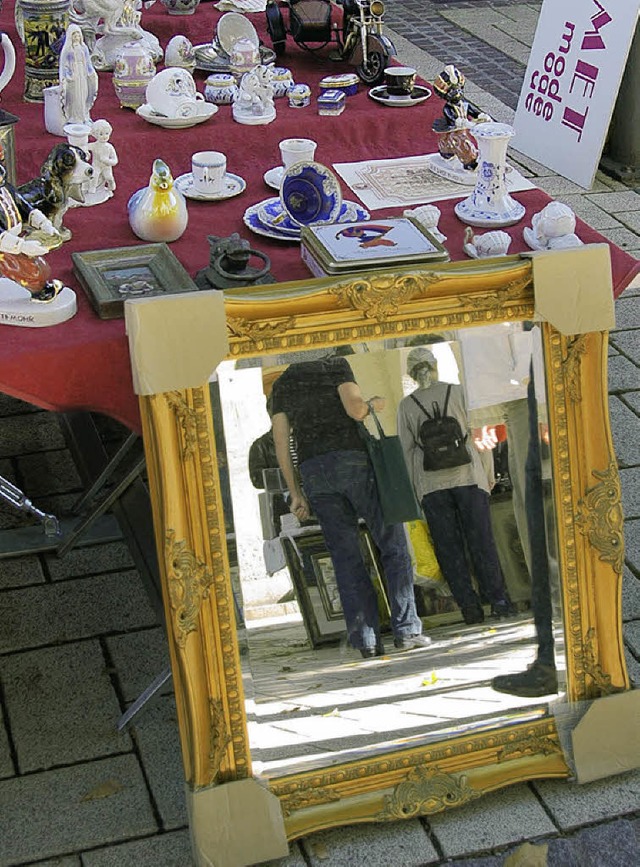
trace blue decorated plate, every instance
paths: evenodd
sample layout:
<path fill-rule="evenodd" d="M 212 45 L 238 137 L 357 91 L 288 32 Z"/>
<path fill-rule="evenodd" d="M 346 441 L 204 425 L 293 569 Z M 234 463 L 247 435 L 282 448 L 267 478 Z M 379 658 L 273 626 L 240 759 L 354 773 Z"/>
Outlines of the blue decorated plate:
<path fill-rule="evenodd" d="M 281 214 L 285 213 L 278 197 L 273 197 L 257 204 L 250 206 L 245 212 L 243 220 L 245 225 L 255 233 L 277 240 L 288 241 L 296 243 L 300 241 L 300 227 L 294 227 L 294 231 L 286 231 L 289 226 L 289 221 L 282 224 L 274 218 Z M 370 213 L 360 205 L 352 201 L 346 201 L 342 203 L 337 222 L 362 222 L 370 219 Z"/>
<path fill-rule="evenodd" d="M 284 172 L 280 189 L 280 200 L 291 221 L 297 226 L 335 223 L 339 218 L 342 202 L 341 189 L 337 178 L 331 170 L 317 162 L 300 162 L 291 166 Z"/>

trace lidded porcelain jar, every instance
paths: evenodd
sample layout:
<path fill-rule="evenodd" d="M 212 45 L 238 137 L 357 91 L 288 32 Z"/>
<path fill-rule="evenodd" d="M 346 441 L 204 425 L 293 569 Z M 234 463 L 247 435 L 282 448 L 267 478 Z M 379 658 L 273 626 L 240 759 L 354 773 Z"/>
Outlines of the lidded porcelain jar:
<path fill-rule="evenodd" d="M 166 46 L 164 60 L 166 66 L 181 67 L 194 71 L 196 64 L 196 59 L 194 47 L 190 41 L 186 36 L 178 34 L 172 37 Z"/>
<path fill-rule="evenodd" d="M 230 70 L 238 77 L 245 73 L 250 71 L 260 64 L 260 56 L 259 49 L 250 38 L 240 37 L 234 44 L 230 53 Z"/>
<path fill-rule="evenodd" d="M 155 74 L 155 65 L 151 51 L 145 46 L 142 40 L 127 42 L 116 55 L 113 74 L 113 84 L 122 107 L 136 109 L 146 102 L 146 87 Z"/>
<path fill-rule="evenodd" d="M 218 105 L 231 104 L 238 93 L 238 89 L 235 77 L 229 73 L 213 73 L 206 78 L 204 89 L 204 96 L 206 101 Z"/>
<path fill-rule="evenodd" d="M 294 86 L 294 82 L 291 71 L 290 69 L 283 67 L 272 67 L 271 83 L 273 88 L 273 94 L 274 98 L 280 98 L 286 96 L 290 88 Z"/>

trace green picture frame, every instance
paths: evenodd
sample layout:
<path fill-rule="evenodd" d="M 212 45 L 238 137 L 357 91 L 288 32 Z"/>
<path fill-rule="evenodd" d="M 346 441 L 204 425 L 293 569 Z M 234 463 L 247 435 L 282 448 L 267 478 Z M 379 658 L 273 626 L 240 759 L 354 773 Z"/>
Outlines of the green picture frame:
<path fill-rule="evenodd" d="M 198 287 L 165 242 L 108 249 L 72 253 L 74 271 L 94 310 L 101 319 L 124 318 L 124 303 L 128 298 L 151 297 L 166 294 L 198 291 Z"/>

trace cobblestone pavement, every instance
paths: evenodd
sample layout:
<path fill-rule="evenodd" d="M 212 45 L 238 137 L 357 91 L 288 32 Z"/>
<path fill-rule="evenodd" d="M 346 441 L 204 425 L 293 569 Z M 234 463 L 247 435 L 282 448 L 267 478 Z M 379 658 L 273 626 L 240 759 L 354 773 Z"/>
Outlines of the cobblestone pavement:
<path fill-rule="evenodd" d="M 37 864 L 50 867 L 187 867 L 191 861 L 175 711 L 170 682 L 125 733 L 116 733 L 115 719 L 166 666 L 167 646 L 125 543 L 116 535 L 101 544 L 73 549 L 63 560 L 46 553 L 0 561 L 0 867 Z M 291 854 L 276 867 L 399 867 L 453 864 L 468 867 L 498 867 L 523 840 L 549 843 L 548 863 L 560 867 L 629 867 L 640 864 L 640 771 L 581 786 L 550 779 L 512 786 L 456 810 L 403 823 L 345 827 L 315 834 L 291 844 Z M 452 60 L 467 69 L 477 92 L 503 120 L 511 117 L 523 67 L 502 32 L 526 46 L 538 3 L 389 0 L 388 24 L 417 67 L 437 72 L 442 62 Z M 610 339 L 609 403 L 623 489 L 626 551 L 623 593 L 624 642 L 629 670 L 634 683 L 640 685 L 640 289 L 629 288 L 616 303 L 617 326 Z M 83 487 L 54 415 L 0 395 L 0 473 L 24 488 L 39 507 L 61 514 L 69 509 Z M 584 220 L 638 257 L 640 253 L 640 195 L 600 174 L 589 193 L 524 158 L 517 165 L 552 195 L 570 203 Z M 16 516 L 0 503 L 0 529 L 18 525 Z M 106 425 L 105 438 L 116 443 L 122 433 L 117 425 Z M 480 27 L 471 17 L 502 50 L 479 39 Z M 464 28 L 473 26 L 477 37 L 466 36 Z"/>

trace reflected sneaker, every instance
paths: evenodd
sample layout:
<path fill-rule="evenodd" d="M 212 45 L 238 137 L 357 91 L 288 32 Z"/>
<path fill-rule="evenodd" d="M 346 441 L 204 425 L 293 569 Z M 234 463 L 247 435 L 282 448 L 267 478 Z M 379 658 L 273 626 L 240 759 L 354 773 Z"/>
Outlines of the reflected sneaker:
<path fill-rule="evenodd" d="M 482 605 L 478 604 L 476 605 L 466 606 L 461 609 L 464 622 L 468 625 L 482 623 L 484 622 L 485 617 Z"/>
<path fill-rule="evenodd" d="M 498 619 L 515 615 L 517 611 L 515 607 L 510 600 L 501 600 L 492 604 L 491 609 L 492 616 Z"/>
<path fill-rule="evenodd" d="M 557 673 L 554 666 L 542 664 L 536 660 L 523 672 L 497 676 L 491 682 L 492 688 L 497 691 L 523 697 L 538 697 L 557 693 L 558 689 Z"/>
<path fill-rule="evenodd" d="M 428 636 L 421 634 L 400 638 L 394 638 L 394 646 L 399 649 L 405 650 L 418 649 L 423 649 L 429 647 L 431 644 L 431 640 Z"/>
<path fill-rule="evenodd" d="M 381 640 L 375 646 L 360 648 L 360 652 L 362 657 L 366 659 L 378 657 L 385 655 L 385 649 Z"/>

